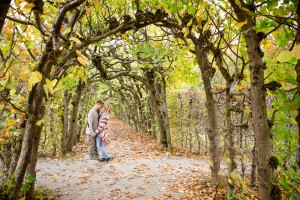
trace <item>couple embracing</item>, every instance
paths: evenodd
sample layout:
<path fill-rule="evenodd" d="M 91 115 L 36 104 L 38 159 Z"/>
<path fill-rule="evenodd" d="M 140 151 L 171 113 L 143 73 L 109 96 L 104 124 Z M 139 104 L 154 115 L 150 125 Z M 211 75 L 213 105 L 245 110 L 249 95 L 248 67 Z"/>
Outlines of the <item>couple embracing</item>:
<path fill-rule="evenodd" d="M 92 160 L 97 160 L 101 162 L 107 162 L 110 160 L 110 156 L 107 152 L 105 148 L 106 143 L 107 145 L 109 133 L 108 128 L 108 121 L 110 117 L 111 111 L 111 109 L 109 105 L 98 99 L 95 103 L 94 107 L 89 111 L 88 116 L 88 121 L 86 131 L 88 143 L 88 150 L 89 158 Z M 99 156 L 98 149 L 102 154 L 102 158 L 99 158 Z"/>

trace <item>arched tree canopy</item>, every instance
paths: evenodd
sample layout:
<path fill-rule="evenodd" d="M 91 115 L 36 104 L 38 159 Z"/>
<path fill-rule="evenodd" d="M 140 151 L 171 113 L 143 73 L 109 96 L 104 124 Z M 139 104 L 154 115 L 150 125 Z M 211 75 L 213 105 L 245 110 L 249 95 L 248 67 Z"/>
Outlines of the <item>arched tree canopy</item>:
<path fill-rule="evenodd" d="M 299 198 L 300 138 L 300 5 L 298 0 L 285 1 L 267 0 L 216 0 L 178 0 L 160 1 L 156 0 L 114 1 L 84 0 L 2 0 L 0 10 L 0 93 L 1 161 L 3 168 L 3 190 L 7 198 L 16 199 L 23 195 L 33 200 L 35 171 L 38 155 L 62 156 L 69 153 L 85 132 L 87 111 L 99 97 L 113 106 L 114 114 L 137 130 L 147 133 L 157 140 L 170 152 L 184 152 L 209 155 L 211 162 L 211 182 L 217 185 L 221 184 L 220 163 L 225 160 L 228 166 L 226 177 L 228 198 L 240 197 L 239 184 L 246 185 L 242 180 L 246 173 L 246 163 L 251 163 L 251 185 L 257 185 L 261 199 L 277 199 L 280 195 L 295 199 Z"/>

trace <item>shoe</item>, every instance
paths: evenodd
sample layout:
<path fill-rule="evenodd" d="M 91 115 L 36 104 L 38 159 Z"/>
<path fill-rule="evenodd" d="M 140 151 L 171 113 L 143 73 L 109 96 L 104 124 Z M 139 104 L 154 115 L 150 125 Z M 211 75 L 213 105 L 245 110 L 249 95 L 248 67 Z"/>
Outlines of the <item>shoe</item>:
<path fill-rule="evenodd" d="M 111 159 L 109 158 L 102 158 L 97 160 L 100 162 L 107 162 Z"/>
<path fill-rule="evenodd" d="M 100 159 L 99 157 L 98 161 L 101 162 L 106 162 L 106 158 L 102 158 Z"/>

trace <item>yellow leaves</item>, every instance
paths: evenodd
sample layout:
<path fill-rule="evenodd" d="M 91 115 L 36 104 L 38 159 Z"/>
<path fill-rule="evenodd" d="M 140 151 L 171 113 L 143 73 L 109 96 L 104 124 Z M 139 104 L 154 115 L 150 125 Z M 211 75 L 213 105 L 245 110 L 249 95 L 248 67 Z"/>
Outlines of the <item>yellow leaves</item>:
<path fill-rule="evenodd" d="M 41 126 L 44 121 L 44 119 L 42 119 L 36 122 L 37 127 L 38 126 Z"/>
<path fill-rule="evenodd" d="M 300 43 L 298 44 L 296 44 L 293 49 L 294 54 L 297 60 L 300 60 Z"/>
<path fill-rule="evenodd" d="M 52 80 L 46 79 L 46 82 L 43 86 L 45 93 L 46 91 L 47 99 L 48 97 L 48 92 L 50 92 L 50 94 L 54 94 L 55 91 L 54 88 L 57 82 L 57 80 L 55 79 L 51 81 Z"/>
<path fill-rule="evenodd" d="M 23 8 L 27 9 L 31 9 L 36 5 L 34 3 L 26 3 L 24 7 Z"/>
<path fill-rule="evenodd" d="M 23 11 L 19 8 L 18 7 L 17 11 L 19 14 L 23 14 Z"/>
<path fill-rule="evenodd" d="M 193 19 L 192 19 L 188 22 L 187 26 L 190 27 L 192 25 L 193 21 Z"/>
<path fill-rule="evenodd" d="M 236 27 L 240 29 L 241 28 L 246 24 L 247 24 L 247 19 L 244 21 L 236 24 Z"/>
<path fill-rule="evenodd" d="M 7 122 L 6 126 L 8 127 L 12 127 L 11 126 L 15 125 L 16 121 L 14 119 L 10 118 L 7 120 Z"/>
<path fill-rule="evenodd" d="M 183 34 L 184 32 L 184 37 L 186 37 L 190 32 L 188 28 L 184 27 L 182 30 Z"/>
<path fill-rule="evenodd" d="M 26 2 L 22 2 L 20 5 L 20 7 L 18 11 L 20 13 L 24 13 L 28 14 L 27 13 L 31 12 L 31 11 L 35 6 L 35 4 L 33 3 Z"/>
<path fill-rule="evenodd" d="M 240 84 L 242 85 L 236 85 L 234 89 L 240 91 L 247 89 L 250 89 L 250 85 Z"/>
<path fill-rule="evenodd" d="M 7 40 L 10 41 L 12 38 L 12 31 L 14 28 L 13 22 L 10 20 L 8 20 L 3 30 L 4 33 Z M 10 47 L 9 45 L 8 47 Z"/>
<path fill-rule="evenodd" d="M 71 27 L 68 27 L 64 32 L 64 34 L 70 33 L 71 31 Z M 77 38 L 76 37 L 76 39 L 77 39 Z"/>
<path fill-rule="evenodd" d="M 43 77 L 41 73 L 37 71 L 33 72 L 32 72 L 28 80 L 28 86 L 27 86 L 29 91 L 31 91 L 32 87 L 37 83 L 41 81 L 42 81 Z M 43 86 L 45 91 L 48 97 L 48 92 L 49 90 L 50 94 L 54 94 L 54 86 L 56 85 L 57 81 L 56 79 L 52 81 L 48 79 L 45 79 L 45 84 Z"/>
<path fill-rule="evenodd" d="M 21 74 L 21 77 L 20 75 L 21 80 L 25 82 L 26 80 L 27 82 L 27 76 L 25 74 Z"/>
<path fill-rule="evenodd" d="M 52 79 L 52 86 L 55 87 L 58 81 L 56 80 L 58 79 L 54 79 L 53 81 Z"/>
<path fill-rule="evenodd" d="M 28 70 L 29 72 L 28 66 L 22 66 L 21 68 L 20 75 L 19 75 L 21 80 L 25 82 L 29 81 L 28 80 Z"/>
<path fill-rule="evenodd" d="M 82 57 L 84 55 L 78 50 L 76 50 L 76 52 L 77 56 Z"/>
<path fill-rule="evenodd" d="M 57 179 L 57 177 L 52 177 L 50 180 L 51 182 L 55 182 Z"/>
<path fill-rule="evenodd" d="M 85 7 L 85 8 L 87 15 L 91 15 L 91 12 L 92 14 L 91 8 L 87 7 Z"/>
<path fill-rule="evenodd" d="M 10 20 L 8 21 L 7 22 L 7 23 L 5 27 L 8 29 L 13 29 L 14 27 L 14 26 L 11 20 Z"/>
<path fill-rule="evenodd" d="M 216 91 L 220 91 L 224 88 L 223 87 L 217 84 L 216 84 L 214 88 Z"/>
<path fill-rule="evenodd" d="M 23 3 L 26 1 L 24 0 L 15 0 L 14 3 L 18 8 L 22 2 Z"/>
<path fill-rule="evenodd" d="M 49 79 L 46 79 L 46 84 L 51 94 L 54 94 L 54 89 L 52 83 Z"/>
<path fill-rule="evenodd" d="M 198 23 L 202 24 L 200 23 L 201 21 L 201 16 L 198 12 L 198 15 L 197 13 L 195 17 L 197 22 Z"/>
<path fill-rule="evenodd" d="M 9 137 L 9 133 L 7 129 L 6 128 L 2 134 L 2 138 L 8 138 Z"/>
<path fill-rule="evenodd" d="M 40 72 L 36 71 L 34 73 L 33 71 L 28 81 L 28 86 L 27 86 L 29 91 L 31 91 L 31 90 L 34 85 L 42 80 L 42 74 Z"/>
<path fill-rule="evenodd" d="M 80 51 L 76 50 L 76 53 L 78 57 L 77 58 L 77 59 L 81 65 L 86 66 L 88 66 L 90 63 L 87 57 L 84 56 Z"/>
<path fill-rule="evenodd" d="M 240 8 L 242 6 L 240 0 L 235 0 L 235 2 Z"/>
<path fill-rule="evenodd" d="M 81 65 L 82 64 L 84 66 L 88 66 L 90 64 L 88 60 L 87 60 L 83 57 L 77 57 L 77 59 Z"/>
<path fill-rule="evenodd" d="M 71 37 L 70 40 L 76 42 L 77 44 L 81 44 L 81 42 L 78 38 L 74 37 Z"/>
<path fill-rule="evenodd" d="M 75 33 L 78 37 L 83 38 L 83 37 L 77 30 Z"/>
<path fill-rule="evenodd" d="M 290 61 L 293 57 L 294 59 L 294 56 L 292 52 L 288 51 L 281 51 L 277 57 L 277 59 L 276 57 L 277 61 L 282 63 Z"/>
<path fill-rule="evenodd" d="M 23 103 L 27 101 L 26 100 L 23 96 L 19 99 L 19 103 Z"/>

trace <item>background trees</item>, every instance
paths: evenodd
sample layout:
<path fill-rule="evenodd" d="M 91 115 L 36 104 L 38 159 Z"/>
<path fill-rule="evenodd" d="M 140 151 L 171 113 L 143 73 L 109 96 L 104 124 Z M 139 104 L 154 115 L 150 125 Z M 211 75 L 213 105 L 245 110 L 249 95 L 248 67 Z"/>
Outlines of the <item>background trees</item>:
<path fill-rule="evenodd" d="M 222 159 L 228 163 L 228 172 L 226 176 L 229 198 L 238 197 L 243 195 L 238 182 L 248 175 L 245 170 L 250 168 L 252 186 L 256 184 L 256 172 L 258 172 L 258 187 L 262 199 L 275 199 L 282 195 L 297 199 L 299 195 L 299 125 L 299 59 L 299 5 L 298 1 L 219 1 L 199 0 L 191 1 L 139 1 L 125 2 L 121 0 L 113 1 L 28 1 L 16 0 L 12 2 L 5 1 L 10 7 L 8 11 L 4 5 L 0 16 L 1 44 L 0 92 L 1 124 L 1 164 L 4 168 L 2 181 L 11 199 L 16 199 L 21 189 L 29 199 L 33 198 L 35 167 L 38 155 L 49 155 L 56 156 L 68 154 L 84 132 L 86 113 L 96 98 L 101 98 L 113 104 L 115 114 L 138 130 L 146 132 L 159 141 L 170 151 L 209 155 L 211 160 L 211 181 L 217 185 L 221 182 L 220 163 Z"/>

